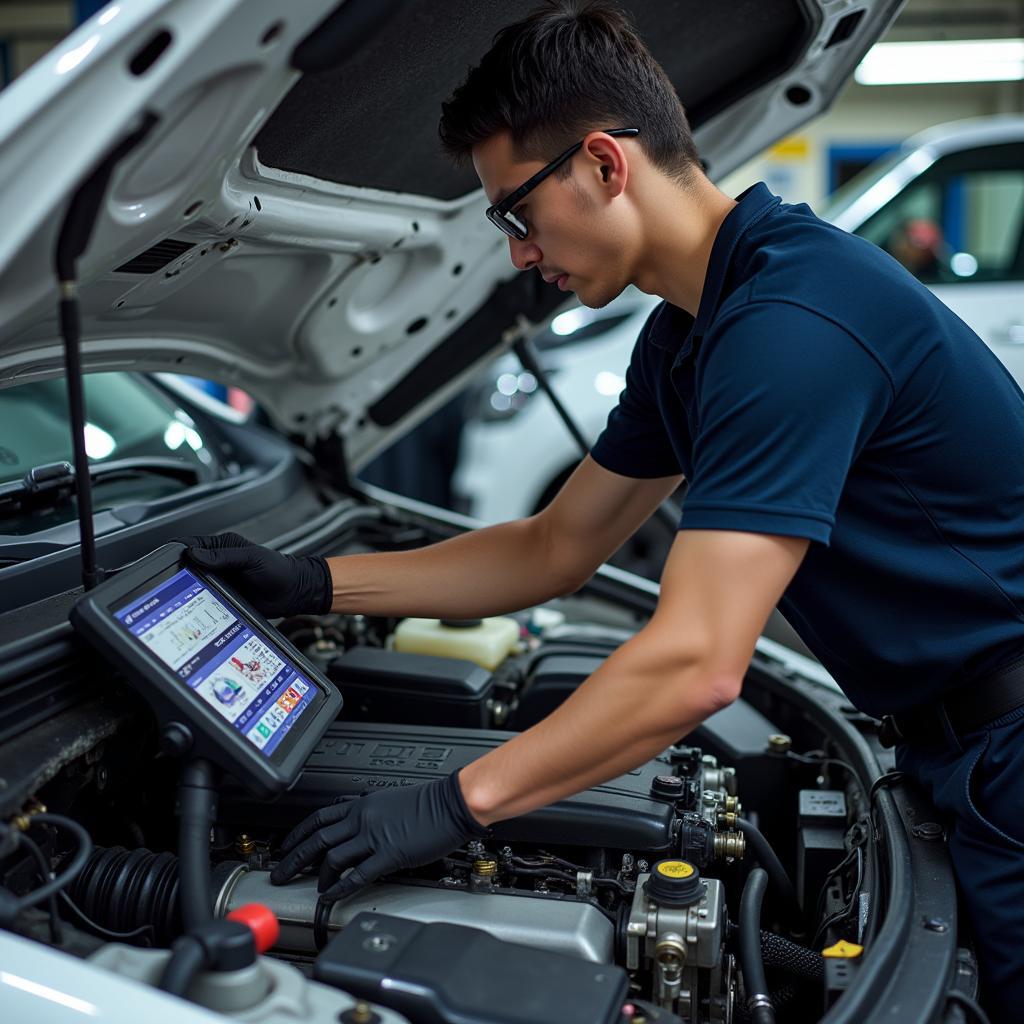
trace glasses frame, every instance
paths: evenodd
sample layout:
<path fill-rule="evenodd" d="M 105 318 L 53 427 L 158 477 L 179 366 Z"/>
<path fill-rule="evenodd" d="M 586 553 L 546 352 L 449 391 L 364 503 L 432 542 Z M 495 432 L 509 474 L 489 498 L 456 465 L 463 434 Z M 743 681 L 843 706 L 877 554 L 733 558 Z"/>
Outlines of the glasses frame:
<path fill-rule="evenodd" d="M 541 169 L 499 202 L 488 207 L 485 213 L 486 218 L 508 237 L 522 241 L 528 237 L 528 229 L 519 220 L 513 220 L 512 208 L 517 205 L 544 180 L 579 151 L 584 143 L 585 139 L 572 146 Z M 620 128 L 605 131 L 605 134 L 615 137 L 633 137 L 639 134 L 639 128 Z"/>

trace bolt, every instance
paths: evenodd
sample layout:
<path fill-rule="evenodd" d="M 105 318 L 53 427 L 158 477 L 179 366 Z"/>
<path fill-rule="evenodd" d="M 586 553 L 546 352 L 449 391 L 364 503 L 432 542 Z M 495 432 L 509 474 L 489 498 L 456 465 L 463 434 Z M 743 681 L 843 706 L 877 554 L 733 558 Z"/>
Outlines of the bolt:
<path fill-rule="evenodd" d="M 484 877 L 492 877 L 497 874 L 498 865 L 495 860 L 481 858 L 473 862 L 473 872 L 477 875 Z"/>
<path fill-rule="evenodd" d="M 943 837 L 943 829 L 940 824 L 933 822 L 924 822 L 914 827 L 912 831 L 914 836 L 922 840 L 931 842 L 940 841 Z"/>
<path fill-rule="evenodd" d="M 240 855 L 247 856 L 252 853 L 255 847 L 255 841 L 245 833 L 236 836 L 235 846 L 236 850 Z"/>
<path fill-rule="evenodd" d="M 649 868 L 649 862 L 645 859 L 642 858 L 637 861 L 637 869 L 639 873 L 644 873 L 648 872 Z"/>
<path fill-rule="evenodd" d="M 939 933 L 944 933 L 948 931 L 949 925 L 942 918 L 933 917 L 924 919 L 924 926 L 927 930 Z"/>
<path fill-rule="evenodd" d="M 486 852 L 484 845 L 478 840 L 471 840 L 467 846 L 467 851 L 470 857 L 470 858 L 477 859 L 482 857 Z"/>
<path fill-rule="evenodd" d="M 353 1024 L 370 1024 L 374 1015 L 368 1003 L 361 1001 L 355 1004 L 349 1015 L 349 1021 Z"/>
<path fill-rule="evenodd" d="M 768 748 L 770 752 L 777 753 L 784 753 L 790 750 L 792 745 L 792 741 L 790 737 L 784 734 L 771 734 L 768 738 Z"/>

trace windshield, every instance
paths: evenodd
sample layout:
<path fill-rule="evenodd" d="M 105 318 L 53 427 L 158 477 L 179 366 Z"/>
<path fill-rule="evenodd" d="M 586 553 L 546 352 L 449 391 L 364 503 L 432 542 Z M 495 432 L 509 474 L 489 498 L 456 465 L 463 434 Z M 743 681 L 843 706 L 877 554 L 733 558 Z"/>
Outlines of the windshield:
<path fill-rule="evenodd" d="M 898 163 L 907 157 L 906 149 L 898 148 L 874 161 L 840 187 L 827 198 L 819 215 L 823 220 L 832 220 L 856 198 L 867 191 L 872 185 L 883 177 Z"/>
<path fill-rule="evenodd" d="M 87 417 L 85 443 L 91 467 L 125 459 L 138 459 L 143 467 L 147 457 L 164 461 L 169 458 L 195 470 L 195 480 L 203 482 L 223 476 L 221 465 L 193 420 L 160 390 L 140 375 L 124 373 L 87 374 L 84 383 Z M 0 484 L 21 480 L 32 468 L 73 459 L 69 423 L 66 383 L 62 378 L 23 384 L 0 392 Z M 180 478 L 141 470 L 94 487 L 94 505 L 97 512 L 130 501 L 150 501 L 180 492 L 188 487 L 187 475 Z M 64 502 L 55 506 L 30 510 L 14 509 L 0 513 L 0 534 L 29 534 L 76 519 L 74 502 Z"/>

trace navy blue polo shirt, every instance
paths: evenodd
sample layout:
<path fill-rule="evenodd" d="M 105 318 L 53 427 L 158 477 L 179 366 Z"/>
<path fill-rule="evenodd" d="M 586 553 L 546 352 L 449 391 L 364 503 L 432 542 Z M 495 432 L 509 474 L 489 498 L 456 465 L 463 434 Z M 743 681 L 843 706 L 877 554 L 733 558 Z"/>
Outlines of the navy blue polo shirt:
<path fill-rule="evenodd" d="M 696 318 L 664 302 L 653 311 L 636 344 L 618 405 L 590 454 L 600 465 L 623 476 L 648 478 L 681 473 L 690 481 L 679 528 L 735 530 L 808 538 L 813 543 L 778 607 L 857 706 L 874 715 L 904 710 L 1024 653 L 1024 394 L 978 336 L 887 253 L 818 219 L 806 205 L 785 205 L 760 183 L 743 193 L 722 224 L 714 243 Z"/>

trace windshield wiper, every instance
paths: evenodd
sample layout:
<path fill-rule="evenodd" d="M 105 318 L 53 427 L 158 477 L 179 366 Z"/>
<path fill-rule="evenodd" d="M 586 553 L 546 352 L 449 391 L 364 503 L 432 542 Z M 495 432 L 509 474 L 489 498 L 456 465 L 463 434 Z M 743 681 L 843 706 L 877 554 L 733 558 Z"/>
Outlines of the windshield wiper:
<path fill-rule="evenodd" d="M 70 500 L 75 490 L 75 470 L 69 462 L 61 461 L 33 467 L 21 480 L 0 484 L 0 508 L 11 506 L 37 509 L 43 507 L 56 507 Z M 198 468 L 173 458 L 160 456 L 126 458 L 90 467 L 90 480 L 95 484 L 152 475 L 178 480 L 186 487 L 196 486 L 200 480 Z"/>

